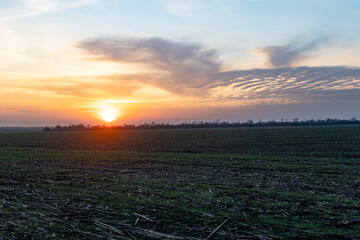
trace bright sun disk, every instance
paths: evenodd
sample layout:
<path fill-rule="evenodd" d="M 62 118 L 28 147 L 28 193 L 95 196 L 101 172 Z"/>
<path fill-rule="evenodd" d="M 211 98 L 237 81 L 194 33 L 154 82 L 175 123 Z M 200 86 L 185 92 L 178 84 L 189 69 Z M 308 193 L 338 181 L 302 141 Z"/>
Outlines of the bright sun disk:
<path fill-rule="evenodd" d="M 118 111 L 115 107 L 111 106 L 105 106 L 103 107 L 102 107 L 99 113 L 100 118 L 104 121 L 107 122 L 112 122 L 119 116 Z"/>

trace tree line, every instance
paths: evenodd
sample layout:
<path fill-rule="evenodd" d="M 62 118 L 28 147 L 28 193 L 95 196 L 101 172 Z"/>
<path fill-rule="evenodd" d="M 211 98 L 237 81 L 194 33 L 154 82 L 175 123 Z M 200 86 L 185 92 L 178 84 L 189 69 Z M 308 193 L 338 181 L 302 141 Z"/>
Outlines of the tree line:
<path fill-rule="evenodd" d="M 128 124 L 108 126 L 104 125 L 97 125 L 93 126 L 81 124 L 70 124 L 66 126 L 58 125 L 54 127 L 46 127 L 42 130 L 46 132 L 55 131 L 81 131 L 104 130 L 122 130 L 145 129 L 180 129 L 203 128 L 230 128 L 253 127 L 260 127 L 283 126 L 302 126 L 325 125 L 337 125 L 360 124 L 360 120 L 354 117 L 350 119 L 333 119 L 329 118 L 325 119 L 319 119 L 299 120 L 297 117 L 290 121 L 286 119 L 282 119 L 279 121 L 262 121 L 254 122 L 253 120 L 232 122 L 223 121 L 219 120 L 213 121 L 199 121 L 185 122 L 177 124 L 171 123 L 156 123 L 156 122 L 137 124 Z"/>

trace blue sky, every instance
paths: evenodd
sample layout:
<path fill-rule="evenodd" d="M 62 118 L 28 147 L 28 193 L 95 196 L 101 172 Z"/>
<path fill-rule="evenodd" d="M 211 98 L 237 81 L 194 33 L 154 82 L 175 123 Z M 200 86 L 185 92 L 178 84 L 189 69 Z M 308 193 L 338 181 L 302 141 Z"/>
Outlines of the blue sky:
<path fill-rule="evenodd" d="M 360 35 L 360 26 L 356 23 L 360 21 L 360 3 L 356 1 L 330 1 L 261 1 L 253 0 L 239 1 L 233 0 L 217 1 L 213 0 L 207 1 L 192 0 L 194 1 L 150 0 L 146 1 L 98 0 L 96 1 L 87 1 L 78 7 L 73 7 L 45 12 L 32 17 L 22 18 L 7 24 L 30 29 L 34 26 L 50 25 L 65 29 L 67 34 L 75 40 L 80 40 L 84 38 L 104 36 L 119 36 L 123 35 L 160 37 L 176 41 L 189 41 L 203 44 L 210 48 L 216 48 L 226 60 L 231 57 L 246 61 L 249 58 L 253 58 L 252 49 L 269 45 L 283 45 L 298 39 L 316 38 L 321 35 L 331 39 L 329 46 L 334 46 L 339 49 L 358 46 Z M 5 1 L 5 8 L 17 8 L 10 5 L 9 1 Z"/>
<path fill-rule="evenodd" d="M 130 0 L 2 0 L 0 4 L 0 64 L 1 87 L 0 125 L 37 125 L 79 121 L 96 122 L 100 101 L 113 99 L 123 104 L 112 106 L 122 112 L 120 120 L 130 122 L 149 120 L 168 121 L 225 119 L 232 120 L 252 118 L 272 119 L 276 118 L 343 117 L 360 117 L 356 106 L 359 102 L 360 32 L 360 2 L 347 0 L 288 1 L 240 0 Z M 272 115 L 265 109 L 276 109 L 277 115 Z M 136 103 L 131 106 L 126 105 L 123 100 Z M 328 110 L 319 113 L 319 105 Z M 43 102 L 52 102 L 51 107 Z M 290 111 L 289 106 L 299 111 Z M 318 107 L 311 110 L 311 105 Z M 171 112 L 171 117 L 165 114 Z"/>

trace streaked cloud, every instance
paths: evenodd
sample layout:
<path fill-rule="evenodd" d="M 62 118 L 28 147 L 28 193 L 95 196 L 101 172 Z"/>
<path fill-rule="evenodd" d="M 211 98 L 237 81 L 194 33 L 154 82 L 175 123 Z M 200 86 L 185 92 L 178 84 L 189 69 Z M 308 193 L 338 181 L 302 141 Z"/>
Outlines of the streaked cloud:
<path fill-rule="evenodd" d="M 223 71 L 216 50 L 209 50 L 199 45 L 186 43 L 174 42 L 160 38 L 125 39 L 92 39 L 81 42 L 78 46 L 97 56 L 99 60 L 144 64 L 160 72 L 153 73 L 101 76 L 115 86 L 121 83 L 132 83 L 138 86 L 145 84 L 152 85 L 178 95 L 198 97 L 214 102 L 221 102 L 236 101 L 241 104 L 274 104 L 305 103 L 340 100 L 358 100 L 360 95 L 360 68 L 352 68 L 343 66 L 325 67 L 307 67 L 240 70 L 234 71 Z M 319 39 L 297 47 L 291 44 L 280 51 L 275 50 L 270 57 L 274 65 L 286 65 L 304 58 L 306 53 L 317 48 L 320 44 L 324 43 L 326 39 Z M 137 91 L 136 87 L 132 87 L 132 91 Z"/>
<path fill-rule="evenodd" d="M 27 79 L 26 83 L 16 79 L 12 83 L 3 81 L 1 85 L 2 100 L 9 99 L 14 95 L 20 96 L 11 104 L 18 109 L 32 109 L 23 104 L 30 99 L 37 106 L 46 109 L 50 98 L 56 104 L 63 104 L 66 98 L 70 107 L 75 98 L 80 110 L 88 109 L 87 102 L 103 100 L 122 105 L 132 104 L 141 106 L 142 113 L 148 108 L 153 109 L 155 105 L 168 110 L 162 112 L 162 116 L 167 116 L 166 112 L 172 107 L 179 109 L 179 114 L 173 114 L 178 118 L 188 112 L 183 106 L 193 109 L 195 117 L 198 111 L 203 113 L 198 116 L 211 116 L 213 110 L 217 114 L 222 112 L 221 108 L 227 108 L 226 113 L 229 117 L 231 111 L 241 112 L 266 110 L 268 106 L 283 106 L 275 109 L 290 111 L 288 106 L 309 109 L 307 106 L 315 105 L 323 107 L 332 106 L 349 106 L 352 110 L 356 104 L 360 104 L 360 68 L 352 68 L 344 66 L 320 67 L 289 67 L 266 69 L 259 69 L 224 71 L 216 50 L 212 50 L 198 44 L 175 42 L 160 38 L 129 38 L 117 39 L 113 38 L 83 40 L 77 46 L 85 51 L 88 62 L 102 67 L 106 62 L 119 67 L 119 72 L 109 71 L 109 74 L 82 75 L 62 77 L 53 77 L 38 79 Z M 122 68 L 128 64 L 145 66 L 147 70 L 130 73 L 124 73 Z M 153 116 L 153 110 L 149 110 L 149 116 Z M 265 119 L 264 115 L 253 115 Z"/>
<path fill-rule="evenodd" d="M 329 38 L 325 37 L 321 37 L 308 41 L 301 39 L 291 42 L 286 45 L 278 46 L 268 46 L 259 48 L 255 50 L 255 52 L 266 57 L 268 64 L 273 67 L 283 67 L 292 66 L 296 64 L 300 63 L 304 60 L 313 56 L 314 51 L 323 45 L 329 42 Z"/>
<path fill-rule="evenodd" d="M 1 54 L 0 59 L 0 69 L 3 69 L 7 66 L 16 63 L 23 62 L 27 60 L 23 53 L 26 49 L 27 45 L 27 41 L 22 37 L 14 31 L 8 28 L 4 27 L 0 25 L 0 50 Z"/>
<path fill-rule="evenodd" d="M 335 67 L 308 67 L 264 69 L 257 69 L 238 71 L 221 72 L 213 76 L 214 84 L 207 87 L 213 96 L 218 99 L 230 100 L 244 102 L 248 104 L 269 103 L 306 103 L 328 101 L 360 101 L 360 68 L 353 68 L 341 66 Z"/>
<path fill-rule="evenodd" d="M 204 86 L 208 85 L 212 80 L 210 75 L 219 72 L 222 65 L 218 59 L 216 51 L 206 49 L 197 44 L 174 42 L 160 38 L 123 38 L 121 39 L 89 39 L 78 44 L 78 46 L 97 56 L 103 60 L 139 64 L 143 64 L 160 71 L 156 74 L 136 75 L 142 79 L 140 81 L 164 88 L 169 91 L 181 94 L 197 94 L 202 91 Z"/>
<path fill-rule="evenodd" d="M 80 7 L 94 2 L 98 0 L 22 0 L 20 1 L 16 1 L 12 4 L 7 7 L 0 10 L 0 22 L 3 21 L 18 19 L 37 16 L 39 15 L 57 12 L 72 8 Z"/>

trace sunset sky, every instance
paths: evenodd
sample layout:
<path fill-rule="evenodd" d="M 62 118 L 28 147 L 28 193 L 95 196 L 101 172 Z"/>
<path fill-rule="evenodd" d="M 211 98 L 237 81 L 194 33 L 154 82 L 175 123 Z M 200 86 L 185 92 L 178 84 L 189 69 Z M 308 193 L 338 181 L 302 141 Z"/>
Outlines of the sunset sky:
<path fill-rule="evenodd" d="M 179 122 L 197 120 L 213 121 L 219 119 L 229 121 L 264 120 L 326 118 L 343 118 L 360 117 L 360 0 L 272 0 L 40 0 L 0 0 L 0 126 L 39 126 L 74 123 L 101 124 L 109 120 L 114 124 L 152 122 Z"/>

